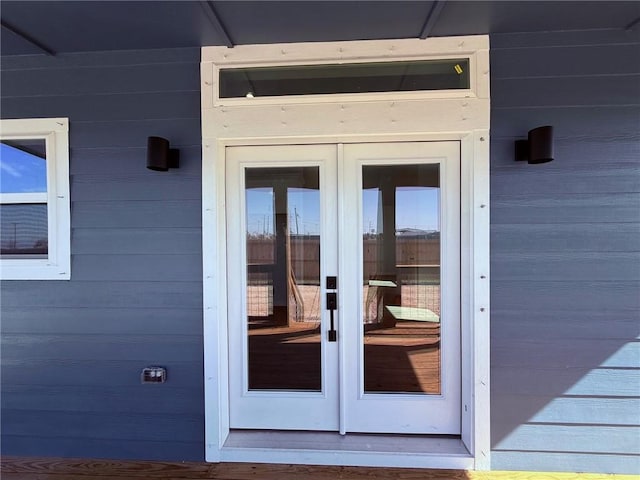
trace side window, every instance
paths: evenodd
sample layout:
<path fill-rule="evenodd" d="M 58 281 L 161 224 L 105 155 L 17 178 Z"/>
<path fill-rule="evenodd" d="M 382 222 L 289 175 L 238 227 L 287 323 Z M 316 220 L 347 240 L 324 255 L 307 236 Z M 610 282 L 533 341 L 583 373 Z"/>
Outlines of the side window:
<path fill-rule="evenodd" d="M 70 222 L 68 118 L 50 118 L 46 119 L 16 119 L 0 120 L 0 279 L 5 280 L 21 280 L 70 279 Z"/>

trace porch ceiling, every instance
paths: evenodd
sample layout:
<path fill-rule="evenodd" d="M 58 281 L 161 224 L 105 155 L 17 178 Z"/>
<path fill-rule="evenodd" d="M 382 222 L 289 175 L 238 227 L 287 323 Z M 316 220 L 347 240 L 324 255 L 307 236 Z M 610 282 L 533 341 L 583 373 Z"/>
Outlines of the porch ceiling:
<path fill-rule="evenodd" d="M 0 2 L 0 15 L 2 22 L 0 49 L 2 55 L 41 54 L 52 55 L 75 52 L 231 45 L 262 43 L 404 38 L 495 33 L 606 29 L 637 29 L 640 22 L 640 1 L 560 1 L 556 2 L 500 1 L 166 1 L 4 1 Z"/>

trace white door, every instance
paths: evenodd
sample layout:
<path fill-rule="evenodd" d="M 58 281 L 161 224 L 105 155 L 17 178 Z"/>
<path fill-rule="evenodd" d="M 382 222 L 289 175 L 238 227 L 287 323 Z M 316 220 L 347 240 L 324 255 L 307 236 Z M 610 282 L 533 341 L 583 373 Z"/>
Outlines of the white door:
<path fill-rule="evenodd" d="M 460 434 L 460 151 L 458 142 L 405 142 L 387 143 L 227 147 L 226 155 L 226 180 L 230 428 L 387 433 Z"/>

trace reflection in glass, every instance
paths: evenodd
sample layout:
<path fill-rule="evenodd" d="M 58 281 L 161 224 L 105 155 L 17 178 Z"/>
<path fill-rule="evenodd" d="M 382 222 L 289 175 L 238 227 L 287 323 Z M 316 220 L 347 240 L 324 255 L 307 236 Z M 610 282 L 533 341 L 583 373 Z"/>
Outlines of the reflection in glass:
<path fill-rule="evenodd" d="M 317 167 L 299 167 L 295 168 L 248 168 L 245 175 L 247 278 L 248 366 L 249 389 L 321 391 L 320 292 L 320 206 L 319 171 Z"/>
<path fill-rule="evenodd" d="M 44 139 L 13 139 L 0 141 L 0 148 L 0 193 L 30 193 L 47 191 L 46 172 L 46 144 Z"/>
<path fill-rule="evenodd" d="M 28 258 L 46 256 L 48 251 L 47 204 L 0 204 L 0 255 L 15 258 Z"/>
<path fill-rule="evenodd" d="M 223 68 L 220 72 L 220 98 L 226 98 L 321 94 L 408 91 L 454 89 L 469 89 L 470 81 L 468 59 L 447 59 L 387 62 L 311 65 L 240 68 Z"/>
<path fill-rule="evenodd" d="M 435 164 L 418 165 L 363 166 L 363 274 L 364 390 L 369 393 L 417 393 L 440 394 L 440 209 L 439 166 Z"/>

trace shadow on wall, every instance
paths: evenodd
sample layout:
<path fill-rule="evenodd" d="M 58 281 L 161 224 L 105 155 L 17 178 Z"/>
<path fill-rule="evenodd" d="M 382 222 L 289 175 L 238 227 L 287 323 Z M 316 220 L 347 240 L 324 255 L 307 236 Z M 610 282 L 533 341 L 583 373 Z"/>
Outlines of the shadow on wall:
<path fill-rule="evenodd" d="M 525 452 L 541 452 L 547 458 L 574 453 L 600 454 L 597 466 L 607 472 L 606 454 L 627 456 L 628 464 L 620 469 L 638 468 L 640 409 L 640 250 L 640 211 L 637 207 L 640 187 L 637 159 L 640 152 L 637 133 L 611 142 L 604 138 L 588 140 L 563 137 L 561 132 L 556 143 L 556 161 L 541 166 L 513 162 L 513 137 L 494 135 L 492 139 L 491 193 L 492 303 L 491 338 L 491 438 L 493 452 L 508 452 L 510 460 L 494 462 L 493 468 L 509 469 L 517 456 Z M 525 457 L 520 456 L 518 469 L 527 469 Z"/>

